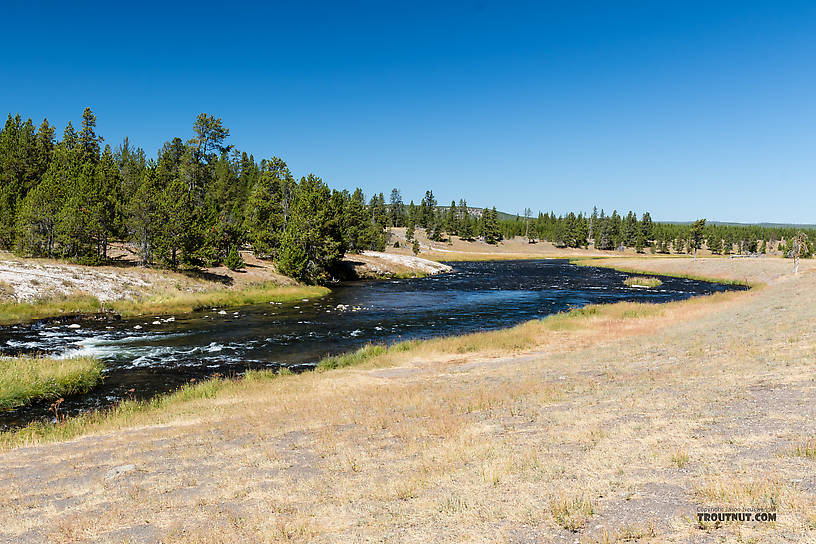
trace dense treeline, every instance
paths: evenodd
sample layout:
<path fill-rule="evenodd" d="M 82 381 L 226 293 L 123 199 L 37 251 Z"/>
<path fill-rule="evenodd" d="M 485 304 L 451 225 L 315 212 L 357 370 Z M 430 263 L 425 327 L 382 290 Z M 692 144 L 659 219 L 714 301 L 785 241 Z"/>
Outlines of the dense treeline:
<path fill-rule="evenodd" d="M 168 267 L 213 265 L 225 262 L 232 267 L 242 267 L 239 249 L 248 242 L 256 255 L 276 260 L 281 272 L 305 281 L 318 282 L 328 280 L 345 252 L 384 248 L 387 210 L 382 193 L 367 204 L 362 192 L 333 191 L 319 178 L 311 174 L 297 181 L 280 158 L 258 161 L 226 144 L 230 132 L 219 119 L 202 113 L 195 121 L 192 139 L 173 138 L 160 149 L 156 159 L 148 159 L 143 150 L 132 146 L 127 139 L 114 150 L 96 132 L 96 119 L 92 111 L 86 107 L 78 133 L 69 122 L 60 141 L 46 119 L 36 130 L 32 122 L 10 114 L 0 134 L 0 247 L 26 255 L 67 258 L 89 264 L 105 263 L 112 240 L 128 240 L 136 246 L 143 264 L 153 263 Z"/>
<path fill-rule="evenodd" d="M 715 254 L 761 254 L 775 252 L 790 256 L 792 239 L 801 229 L 790 227 L 773 227 L 750 225 L 732 225 L 708 224 L 703 221 L 692 224 L 655 223 L 648 212 L 642 214 L 640 219 L 631 211 L 624 216 L 615 211 L 609 215 L 595 208 L 591 215 L 569 213 L 565 216 L 557 216 L 553 213 L 541 214 L 536 218 L 518 217 L 501 221 L 502 234 L 506 238 L 521 236 L 527 231 L 530 239 L 548 240 L 560 247 L 585 248 L 592 247 L 603 250 L 622 250 L 626 248 L 633 248 L 640 252 L 648 251 L 652 253 L 693 253 L 695 249 L 706 248 Z M 811 256 L 816 233 L 813 229 L 804 229 L 808 240 L 802 256 Z"/>
<path fill-rule="evenodd" d="M 790 254 L 796 229 L 779 227 L 654 223 L 648 213 L 622 215 L 595 210 L 590 214 L 540 214 L 534 218 L 528 208 L 523 217 L 500 216 L 495 208 L 470 208 L 465 199 L 440 207 L 432 191 L 427 191 L 419 204 L 403 202 L 399 189 L 392 189 L 388 203 L 381 192 L 367 200 L 362 191 L 334 191 L 312 174 L 296 180 L 284 161 L 276 157 L 259 161 L 227 144 L 229 132 L 220 119 L 200 113 L 193 126 L 193 137 L 185 141 L 177 136 L 164 144 L 154 160 L 127 140 L 113 150 L 96 132 L 96 116 L 86 107 L 78 132 L 69 121 L 60 140 L 47 119 L 36 128 L 30 119 L 10 115 L 0 133 L 0 247 L 23 255 L 66 258 L 89 264 L 106 263 L 112 241 L 126 241 L 136 248 L 142 263 L 169 267 L 226 264 L 234 269 L 243 266 L 239 250 L 248 246 L 256 256 L 274 260 L 282 273 L 310 283 L 330 280 L 345 252 L 385 249 L 390 227 L 406 227 L 406 237 L 417 253 L 416 228 L 422 228 L 433 242 L 455 237 L 495 244 L 506 238 L 525 236 L 532 242 L 544 239 L 562 247 L 614 250 L 628 247 L 659 253 L 690 253 L 704 245 L 715 254 L 779 252 Z M 809 256 L 813 248 L 807 241 L 802 255 Z M 809 240 L 816 240 L 816 232 L 808 231 Z"/>

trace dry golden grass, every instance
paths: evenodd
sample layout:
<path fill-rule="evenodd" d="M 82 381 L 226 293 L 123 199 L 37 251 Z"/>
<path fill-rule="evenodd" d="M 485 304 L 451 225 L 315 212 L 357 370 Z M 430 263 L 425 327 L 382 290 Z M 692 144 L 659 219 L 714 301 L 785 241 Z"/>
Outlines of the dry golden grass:
<path fill-rule="evenodd" d="M 337 370 L 273 378 L 265 374 L 196 391 L 163 406 L 82 430 L 87 435 L 63 442 L 11 446 L 0 457 L 0 538 L 11 541 L 144 542 L 540 542 L 584 542 L 808 541 L 814 529 L 811 459 L 789 453 L 816 432 L 816 390 L 813 386 L 816 310 L 810 302 L 816 290 L 816 274 L 806 271 L 796 278 L 779 276 L 772 260 L 744 259 L 739 265 L 724 260 L 731 269 L 698 262 L 696 273 L 766 282 L 765 289 L 706 297 L 658 307 L 635 306 L 603 307 L 526 324 L 507 332 L 438 340 L 410 349 L 378 352 Z M 732 504 L 778 508 L 777 523 L 698 526 L 695 507 Z M 109 468 L 134 463 L 136 470 L 105 481 Z M 618 266 L 653 265 L 631 260 Z M 679 274 L 687 264 L 677 258 Z"/>

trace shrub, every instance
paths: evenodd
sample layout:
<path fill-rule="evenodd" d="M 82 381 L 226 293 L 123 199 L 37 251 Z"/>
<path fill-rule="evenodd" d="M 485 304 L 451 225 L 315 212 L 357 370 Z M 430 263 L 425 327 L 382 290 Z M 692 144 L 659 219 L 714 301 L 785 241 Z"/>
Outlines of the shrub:
<path fill-rule="evenodd" d="M 243 259 L 235 246 L 233 246 L 224 262 L 225 266 L 231 270 L 237 270 L 245 268 L 245 263 Z"/>

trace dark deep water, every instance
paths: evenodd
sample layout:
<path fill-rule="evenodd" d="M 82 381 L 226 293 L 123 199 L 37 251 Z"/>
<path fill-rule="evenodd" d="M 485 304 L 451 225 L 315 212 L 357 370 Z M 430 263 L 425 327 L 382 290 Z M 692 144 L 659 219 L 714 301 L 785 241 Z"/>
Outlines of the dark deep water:
<path fill-rule="evenodd" d="M 69 415 L 92 408 L 108 406 L 129 394 L 142 398 L 169 391 L 193 378 L 202 379 L 217 373 L 230 376 L 252 368 L 273 368 L 288 364 L 295 370 L 307 368 L 326 355 L 342 353 L 369 343 L 392 343 L 403 339 L 420 338 L 502 328 L 585 304 L 624 301 L 665 302 L 742 287 L 660 276 L 664 285 L 654 289 L 628 288 L 622 282 L 629 274 L 601 268 L 575 266 L 564 260 L 473 262 L 452 263 L 455 272 L 427 278 L 355 283 L 334 288 L 325 298 L 282 304 L 265 304 L 176 316 L 175 320 L 155 317 L 106 322 L 77 321 L 81 328 L 69 328 L 70 323 L 0 328 L 0 354 L 43 353 L 64 356 L 89 353 L 104 361 L 106 369 L 104 382 L 87 394 L 66 399 L 61 410 Z M 38 418 L 50 417 L 48 402 L 0 413 L 0 429 L 21 425 Z"/>

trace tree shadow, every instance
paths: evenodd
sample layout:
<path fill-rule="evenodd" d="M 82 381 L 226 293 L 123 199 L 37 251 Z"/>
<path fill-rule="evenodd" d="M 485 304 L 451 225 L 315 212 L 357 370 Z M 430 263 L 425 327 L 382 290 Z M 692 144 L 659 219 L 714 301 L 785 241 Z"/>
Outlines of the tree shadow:
<path fill-rule="evenodd" d="M 231 276 L 224 274 L 219 274 L 202 269 L 196 268 L 191 269 L 179 269 L 177 272 L 187 277 L 195 279 L 200 279 L 213 282 L 220 283 L 227 286 L 231 286 L 234 284 L 234 280 Z"/>

